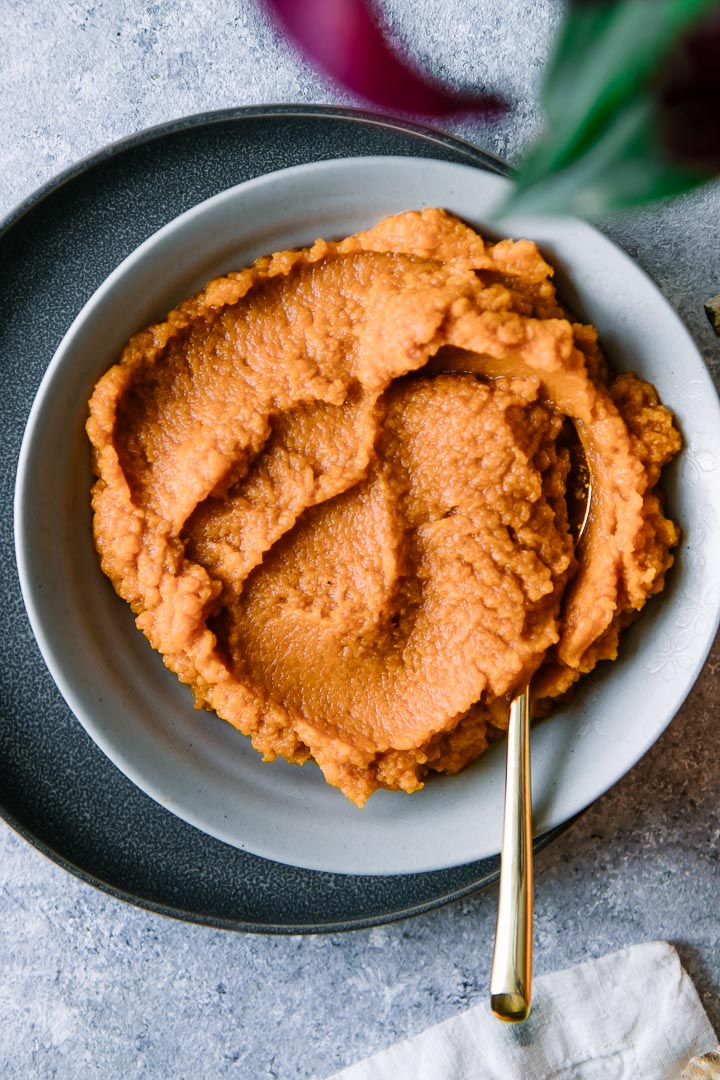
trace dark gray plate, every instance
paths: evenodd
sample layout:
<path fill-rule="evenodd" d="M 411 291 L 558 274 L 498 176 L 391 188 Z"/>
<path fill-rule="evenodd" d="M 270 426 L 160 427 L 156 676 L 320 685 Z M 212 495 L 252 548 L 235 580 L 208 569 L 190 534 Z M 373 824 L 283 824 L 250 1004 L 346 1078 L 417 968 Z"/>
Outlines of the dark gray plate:
<path fill-rule="evenodd" d="M 0 815 L 23 836 L 64 868 L 115 896 L 174 917 L 231 929 L 283 933 L 334 931 L 372 925 L 428 910 L 473 891 L 498 878 L 497 857 L 439 872 L 404 876 L 358 877 L 301 870 L 253 856 L 214 840 L 167 812 L 128 781 L 96 747 L 64 703 L 40 657 L 25 614 L 15 568 L 12 531 L 12 499 L 17 456 L 29 409 L 42 375 L 73 318 L 111 271 L 150 234 L 193 205 L 235 184 L 270 171 L 310 161 L 349 156 L 395 154 L 457 161 L 502 173 L 508 170 L 498 159 L 443 133 L 361 112 L 306 106 L 276 106 L 215 113 L 174 122 L 112 146 L 69 170 L 34 195 L 0 226 L 0 371 L 3 385 L 0 397 L 0 596 Z M 539 848 L 556 836 L 558 829 L 535 842 Z"/>

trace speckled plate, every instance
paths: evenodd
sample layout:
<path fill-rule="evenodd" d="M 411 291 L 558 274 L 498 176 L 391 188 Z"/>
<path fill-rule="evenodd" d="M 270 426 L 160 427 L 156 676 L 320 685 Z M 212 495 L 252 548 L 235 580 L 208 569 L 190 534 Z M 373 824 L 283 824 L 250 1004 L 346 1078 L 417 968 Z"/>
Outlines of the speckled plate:
<path fill-rule="evenodd" d="M 6 662 L 8 754 L 7 817 L 32 839 L 97 882 L 138 902 L 190 918 L 256 929 L 326 929 L 380 921 L 432 906 L 476 887 L 496 874 L 495 858 L 430 873 L 371 878 L 303 871 L 253 857 L 199 833 L 146 800 L 94 750 L 56 696 L 31 644 L 24 649 L 26 626 L 16 604 L 2 614 L 9 622 L 1 647 L 11 649 Z M 245 111 L 192 119 L 113 148 L 51 185 L 15 216 L 0 239 L 12 315 L 0 345 L 13 395 L 5 395 L 3 434 L 14 440 L 2 459 L 13 462 L 29 402 L 61 334 L 85 300 L 123 257 L 166 221 L 218 191 L 278 167 L 331 157 L 396 154 L 429 157 L 502 172 L 501 164 L 446 136 L 357 114 L 302 108 Z M 607 341 L 614 332 L 621 354 L 630 351 L 656 382 L 659 374 L 672 383 L 674 357 L 684 357 L 702 383 L 702 365 L 684 329 L 644 276 L 613 248 L 579 286 L 576 309 L 608 290 Z M 703 659 L 704 632 L 697 631 L 688 649 L 691 665 L 655 703 L 655 724 L 623 726 L 621 702 L 612 701 L 607 720 L 591 686 L 572 714 L 593 719 L 577 749 L 581 755 L 595 741 L 608 746 L 602 762 L 612 775 L 597 787 L 593 770 L 573 769 L 586 787 L 569 809 L 579 809 L 626 770 L 668 722 Z M 619 272 L 648 318 L 656 307 L 676 350 L 649 323 L 646 329 L 668 355 L 658 367 L 623 302 L 610 280 Z M 41 511 L 34 523 L 32 507 L 43 505 L 41 496 L 21 501 L 20 549 L 52 529 Z M 66 655 L 62 675 L 72 664 L 73 651 L 87 656 L 94 647 L 83 630 L 84 620 L 68 619 L 60 644 Z M 655 646 L 649 651 L 637 639 L 627 647 L 631 672 L 657 687 L 652 665 L 658 663 Z M 34 611 L 56 586 L 45 570 L 53 563 L 52 544 L 35 564 Z M 93 662 L 100 688 L 124 651 L 120 628 L 116 650 L 103 644 Z M 95 702 L 91 730 L 102 746 L 113 724 L 111 712 L 103 719 Z M 303 845 L 291 837 L 290 846 L 254 846 L 287 862 Z M 700 509 L 697 493 L 677 494 L 689 523 Z M 43 486 L 42 471 L 25 468 L 25 491 Z M 574 237 L 588 252 L 596 242 L 613 247 L 583 225 L 588 235 Z M 72 389 L 60 383 L 50 396 L 50 414 Z M 708 577 L 692 573 L 689 562 L 678 580 L 687 587 Z M 603 703 L 621 691 L 618 674 L 603 689 Z M 570 236 L 566 250 L 557 253 L 575 271 L 575 249 Z M 212 828 L 180 804 L 178 811 L 221 837 L 224 830 Z M 57 677 L 54 652 L 41 631 L 44 652 Z M 378 868 L 406 865 L 390 852 Z M 558 722 L 537 732 L 545 740 L 560 730 Z M 18 595 L 14 575 L 4 589 L 7 596 Z M 484 192 L 479 195 L 459 211 L 467 217 Z M 252 835 L 252 808 L 246 808 L 246 833 Z M 86 714 L 64 687 L 84 723 Z M 670 617 L 665 605 L 653 622 Z M 242 827 L 233 842 L 245 847 Z M 669 607 L 681 611 L 678 594 Z M 346 869 L 335 857 L 329 866 Z M 612 276 L 607 266 L 620 260 Z M 557 779 L 551 768 L 549 791 Z M 44 308 L 40 327 L 35 312 Z M 60 573 L 70 573 L 66 559 Z"/>

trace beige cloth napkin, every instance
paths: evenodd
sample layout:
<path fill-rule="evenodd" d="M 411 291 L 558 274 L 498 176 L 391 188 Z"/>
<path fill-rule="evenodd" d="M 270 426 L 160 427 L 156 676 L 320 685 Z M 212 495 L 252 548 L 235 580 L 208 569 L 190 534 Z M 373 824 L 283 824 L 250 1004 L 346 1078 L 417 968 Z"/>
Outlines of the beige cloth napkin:
<path fill-rule="evenodd" d="M 718 1042 L 694 987 L 673 947 L 664 941 L 634 946 L 564 971 L 539 977 L 535 982 L 532 1014 L 523 1025 L 506 1025 L 494 1019 L 487 1005 L 477 1006 L 406 1041 L 393 1046 L 337 1074 L 332 1080 L 553 1080 L 678 1080 L 694 1056 L 709 1053 Z"/>

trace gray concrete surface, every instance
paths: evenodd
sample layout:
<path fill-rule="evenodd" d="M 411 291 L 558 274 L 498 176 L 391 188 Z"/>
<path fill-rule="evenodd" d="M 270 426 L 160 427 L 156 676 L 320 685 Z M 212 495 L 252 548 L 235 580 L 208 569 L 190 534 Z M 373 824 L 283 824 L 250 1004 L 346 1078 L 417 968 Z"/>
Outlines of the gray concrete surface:
<path fill-rule="evenodd" d="M 338 1068 L 485 999 L 496 901 L 494 889 L 410 922 L 342 936 L 285 939 L 234 935 L 171 922 L 109 899 L 66 874 L 0 825 L 0 1074 L 4 1077 L 327 1077 Z M 0 216 L 54 173 L 108 142 L 170 118 L 214 108 L 272 101 L 347 102 L 293 55 L 266 22 L 254 0 L 176 0 L 166 3 L 144 1 L 0 0 Z M 650 754 L 537 861 L 537 970 L 553 970 L 631 943 L 664 937 L 676 944 L 716 1027 L 720 1028 L 720 874 L 718 694 L 720 650 L 717 646 L 683 710 Z M 549 0 L 527 5 L 519 0 L 384 0 L 377 6 L 389 28 L 440 76 L 465 86 L 484 81 L 510 96 L 515 109 L 492 126 L 464 125 L 461 133 L 513 160 L 538 128 L 537 84 L 561 5 Z M 610 222 L 607 229 L 650 273 L 687 322 L 717 378 L 720 352 L 702 313 L 702 300 L 720 291 L 720 193 L 717 187 L 662 208 Z"/>

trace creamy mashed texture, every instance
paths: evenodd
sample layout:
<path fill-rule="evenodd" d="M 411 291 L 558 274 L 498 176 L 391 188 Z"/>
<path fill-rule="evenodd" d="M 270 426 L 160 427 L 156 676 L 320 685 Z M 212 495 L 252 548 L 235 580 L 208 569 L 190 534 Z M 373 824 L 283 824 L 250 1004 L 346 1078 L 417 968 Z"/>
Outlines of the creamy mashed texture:
<path fill-rule="evenodd" d="M 316 760 L 327 780 L 360 806 L 377 787 L 416 791 L 430 771 L 455 773 L 479 755 L 507 724 L 509 700 L 532 676 L 534 696 L 543 709 L 600 660 L 616 657 L 619 632 L 663 585 L 678 530 L 664 515 L 656 488 L 662 467 L 679 449 L 680 437 L 652 386 L 629 374 L 609 375 L 592 327 L 576 324 L 556 301 L 551 268 L 529 240 L 490 242 L 441 209 L 398 214 L 341 243 L 318 241 L 308 250 L 281 252 L 219 279 L 134 338 L 94 389 L 87 426 L 97 478 L 92 494 L 95 540 L 104 571 L 136 615 L 139 628 L 203 706 L 248 735 L 265 759 Z M 574 431 L 581 439 L 593 484 L 592 514 L 577 551 L 569 516 Z"/>

